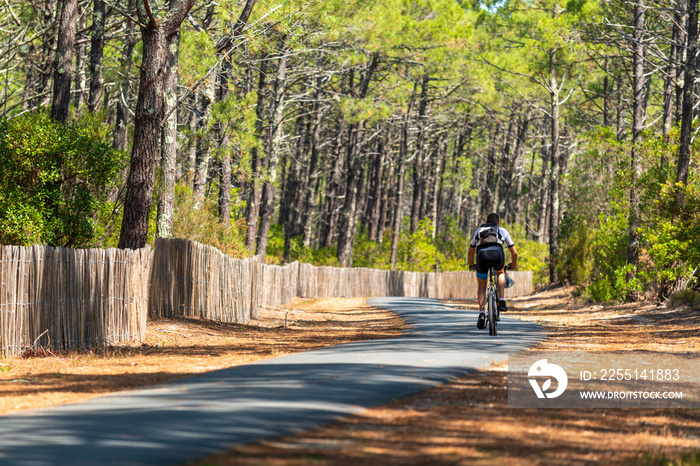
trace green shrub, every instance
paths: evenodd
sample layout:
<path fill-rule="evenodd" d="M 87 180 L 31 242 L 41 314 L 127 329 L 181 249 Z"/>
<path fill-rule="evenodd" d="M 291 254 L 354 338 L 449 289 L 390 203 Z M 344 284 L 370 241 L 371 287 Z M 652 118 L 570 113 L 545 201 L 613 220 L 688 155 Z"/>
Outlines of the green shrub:
<path fill-rule="evenodd" d="M 126 154 L 112 149 L 106 142 L 109 128 L 91 116 L 67 125 L 53 120 L 45 113 L 28 113 L 13 119 L 0 122 L 0 243 L 26 245 L 40 243 L 60 246 L 79 247 L 89 245 L 95 240 L 98 212 L 104 209 L 108 191 L 117 181 L 120 173 L 126 162 Z"/>
<path fill-rule="evenodd" d="M 548 265 L 549 245 L 545 243 L 541 243 L 527 238 L 524 227 L 517 225 L 510 225 L 504 224 L 504 226 L 510 233 L 518 252 L 518 271 L 533 271 L 533 286 L 537 288 L 541 288 L 549 285 L 549 270 Z M 510 254 L 506 247 L 506 263 L 511 262 Z"/>
<path fill-rule="evenodd" d="M 417 230 L 412 234 L 408 231 L 401 232 L 397 255 L 397 260 L 396 269 L 401 270 L 419 272 L 435 272 L 437 266 L 444 261 L 444 255 L 438 249 L 432 238 L 432 221 L 428 218 L 419 221 Z"/>
<path fill-rule="evenodd" d="M 586 288 L 585 293 L 593 302 L 608 302 L 616 300 L 615 290 L 609 280 L 605 277 L 604 277 L 594 281 Z"/>
<path fill-rule="evenodd" d="M 202 201 L 195 199 L 189 186 L 182 184 L 176 184 L 175 201 L 172 232 L 172 237 L 187 239 L 213 246 L 225 253 L 236 258 L 249 257 L 250 253 L 245 246 L 245 228 L 244 219 L 232 220 L 230 225 L 224 225 L 220 220 L 218 213 L 218 197 L 212 196 Z M 156 201 L 152 210 L 152 223 L 149 227 L 149 232 L 154 235 L 155 229 L 155 210 Z"/>
<path fill-rule="evenodd" d="M 356 238 L 353 244 L 353 266 L 389 270 L 391 265 L 391 247 L 393 236 L 391 231 L 386 231 L 382 243 L 380 244 L 369 239 L 368 231 L 361 231 Z"/>
<path fill-rule="evenodd" d="M 590 284 L 590 278 L 593 265 L 593 235 L 584 219 L 564 244 L 559 254 L 557 266 L 557 272 L 560 279 L 565 282 L 575 285 L 584 286 Z"/>

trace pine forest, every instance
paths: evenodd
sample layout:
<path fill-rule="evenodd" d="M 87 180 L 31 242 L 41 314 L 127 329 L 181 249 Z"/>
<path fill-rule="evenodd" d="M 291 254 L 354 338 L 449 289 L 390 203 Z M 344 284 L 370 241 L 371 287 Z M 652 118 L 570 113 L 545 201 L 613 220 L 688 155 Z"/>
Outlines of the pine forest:
<path fill-rule="evenodd" d="M 533 270 L 536 287 L 565 283 L 594 302 L 677 298 L 700 302 L 700 242 L 700 184 L 698 165 L 698 0 L 331 0 L 327 1 L 273 0 L 6 0 L 0 19 L 0 73 L 3 118 L 0 122 L 0 244 L 140 248 L 160 237 L 187 238 L 217 247 L 233 257 L 263 256 L 268 263 L 306 262 L 311 264 L 430 272 L 466 269 L 467 244 L 488 213 L 497 212 L 518 247 L 520 270 Z"/>

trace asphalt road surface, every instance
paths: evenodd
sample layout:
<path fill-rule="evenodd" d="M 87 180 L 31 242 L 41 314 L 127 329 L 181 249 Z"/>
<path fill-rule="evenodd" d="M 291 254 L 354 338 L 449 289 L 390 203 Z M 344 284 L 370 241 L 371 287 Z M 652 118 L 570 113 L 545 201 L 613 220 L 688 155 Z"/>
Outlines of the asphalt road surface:
<path fill-rule="evenodd" d="M 240 445 L 255 443 L 267 438 L 297 433 L 448 381 L 453 378 L 491 365 L 535 345 L 546 336 L 539 325 L 502 316 L 497 337 L 490 337 L 487 330 L 476 330 L 476 313 L 453 309 L 433 299 L 413 298 L 372 298 L 369 304 L 396 312 L 409 324 L 409 331 L 400 338 L 353 343 L 276 358 L 208 373 L 143 389 L 123 392 L 98 398 L 82 403 L 28 411 L 0 417 L 0 465 L 177 465 Z"/>

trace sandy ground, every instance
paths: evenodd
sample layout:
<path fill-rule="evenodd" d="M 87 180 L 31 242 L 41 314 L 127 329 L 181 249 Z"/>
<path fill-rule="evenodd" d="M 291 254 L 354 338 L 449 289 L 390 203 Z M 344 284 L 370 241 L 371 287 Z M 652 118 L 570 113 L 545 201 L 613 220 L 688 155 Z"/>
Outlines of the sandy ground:
<path fill-rule="evenodd" d="M 149 323 L 145 342 L 129 346 L 108 348 L 87 352 L 68 352 L 42 357 L 0 359 L 0 415 L 25 409 L 78 401 L 116 391 L 149 385 L 167 380 L 306 350 L 353 341 L 393 337 L 401 334 L 404 324 L 402 320 L 392 314 L 366 306 L 364 299 L 346 299 L 340 300 L 313 299 L 294 301 L 284 308 L 262 310 L 258 319 L 245 325 L 225 324 L 194 319 L 164 319 Z"/>
<path fill-rule="evenodd" d="M 555 410 L 511 409 L 507 408 L 507 378 L 505 367 L 501 366 L 465 377 L 448 384 L 362 413 L 325 427 L 292 437 L 274 439 L 258 445 L 244 447 L 194 463 L 198 465 L 403 465 L 407 464 L 504 465 L 596 465 L 600 464 L 645 465 L 700 465 L 700 411 L 684 409 L 586 409 L 559 409 Z M 644 349 L 662 351 L 700 351 L 700 312 L 686 309 L 671 309 L 653 304 L 605 306 L 594 306 L 576 303 L 565 290 L 561 289 L 511 301 L 511 315 L 541 323 L 548 331 L 551 337 L 534 350 L 597 350 Z M 475 303 L 450 303 L 474 309 Z"/>

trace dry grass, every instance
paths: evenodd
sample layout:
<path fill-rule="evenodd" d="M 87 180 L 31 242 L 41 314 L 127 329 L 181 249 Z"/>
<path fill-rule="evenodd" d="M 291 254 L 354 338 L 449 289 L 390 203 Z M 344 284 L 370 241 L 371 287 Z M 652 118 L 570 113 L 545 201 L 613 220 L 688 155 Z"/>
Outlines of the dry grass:
<path fill-rule="evenodd" d="M 509 409 L 507 405 L 507 380 L 505 365 L 462 378 L 453 382 L 345 419 L 337 423 L 292 437 L 273 439 L 258 445 L 248 446 L 200 461 L 197 465 L 269 465 L 282 466 L 321 465 L 431 465 L 438 464 L 473 465 L 582 465 L 617 464 L 668 465 L 663 458 L 678 458 L 685 454 L 694 459 L 682 464 L 700 465 L 700 414 L 698 410 L 580 409 L 543 410 Z M 535 350 L 617 350 L 698 351 L 700 313 L 687 309 L 669 309 L 652 304 L 612 306 L 592 306 L 576 302 L 562 289 L 511 301 L 511 315 L 541 323 L 551 336 Z M 475 303 L 455 303 L 474 310 Z"/>
<path fill-rule="evenodd" d="M 15 358 L 0 361 L 0 414 L 82 400 L 106 393 L 148 385 L 188 375 L 252 362 L 258 360 L 346 342 L 399 336 L 402 332 L 403 321 L 392 314 L 369 307 L 363 299 L 319 300 L 295 300 L 283 309 L 262 310 L 260 318 L 245 325 L 222 324 L 195 319 L 164 319 L 149 323 L 145 343 L 88 352 L 66 352 L 54 357 L 21 359 Z"/>

